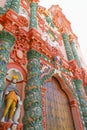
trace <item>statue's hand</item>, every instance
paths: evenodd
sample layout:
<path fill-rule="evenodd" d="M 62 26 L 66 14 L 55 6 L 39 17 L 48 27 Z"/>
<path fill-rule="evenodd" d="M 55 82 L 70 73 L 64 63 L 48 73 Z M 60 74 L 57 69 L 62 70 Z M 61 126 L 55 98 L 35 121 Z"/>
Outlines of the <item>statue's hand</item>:
<path fill-rule="evenodd" d="M 20 101 L 20 97 L 18 96 L 17 95 L 18 101 Z"/>
<path fill-rule="evenodd" d="M 4 94 L 6 95 L 10 92 L 8 91 Z"/>
<path fill-rule="evenodd" d="M 22 105 L 22 101 L 20 99 L 19 104 L 21 107 Z"/>

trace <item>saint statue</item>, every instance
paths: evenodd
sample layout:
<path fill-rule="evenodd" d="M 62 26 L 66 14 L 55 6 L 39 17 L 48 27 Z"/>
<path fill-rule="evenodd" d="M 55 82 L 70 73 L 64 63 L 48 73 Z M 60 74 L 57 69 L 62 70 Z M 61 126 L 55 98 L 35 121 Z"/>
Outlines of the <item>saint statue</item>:
<path fill-rule="evenodd" d="M 9 121 L 12 122 L 16 122 L 13 120 L 14 118 L 15 113 L 17 113 L 16 110 L 18 110 L 18 107 L 21 101 L 20 99 L 20 95 L 18 90 L 17 87 L 16 82 L 17 84 L 18 77 L 14 75 L 13 77 L 12 75 L 12 79 L 10 85 L 9 84 L 4 92 L 2 102 L 2 106 L 1 110 L 2 108 L 1 112 L 2 110 L 4 111 L 0 114 L 1 116 L 1 122 Z M 16 118 L 15 120 L 17 121 Z M 18 120 L 18 117 L 17 118 Z"/>

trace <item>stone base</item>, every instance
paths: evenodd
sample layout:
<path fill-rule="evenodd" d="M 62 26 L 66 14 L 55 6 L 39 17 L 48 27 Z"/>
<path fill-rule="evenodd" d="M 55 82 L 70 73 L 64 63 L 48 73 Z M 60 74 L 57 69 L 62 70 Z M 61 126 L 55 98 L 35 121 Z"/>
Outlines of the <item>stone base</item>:
<path fill-rule="evenodd" d="M 9 122 L 0 122 L 0 130 L 6 130 L 10 127 L 11 123 Z"/>
<path fill-rule="evenodd" d="M 11 123 L 9 122 L 0 122 L 0 130 L 7 130 L 11 125 Z M 21 123 L 19 124 L 18 125 L 18 129 L 16 130 L 21 130 L 23 128 L 23 124 Z"/>

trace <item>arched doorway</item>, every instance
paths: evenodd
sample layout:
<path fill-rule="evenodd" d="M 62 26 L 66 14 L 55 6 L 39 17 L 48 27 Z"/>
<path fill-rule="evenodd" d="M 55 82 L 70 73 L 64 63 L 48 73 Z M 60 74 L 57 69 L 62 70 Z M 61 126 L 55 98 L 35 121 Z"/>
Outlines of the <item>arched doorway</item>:
<path fill-rule="evenodd" d="M 46 129 L 49 130 L 75 130 L 74 127 L 74 125 L 71 111 L 69 103 L 69 100 L 67 96 L 63 90 L 62 91 L 61 86 L 59 82 L 54 78 L 51 78 L 53 79 L 48 82 L 45 82 L 44 85 L 45 89 L 46 87 L 45 98 L 45 102 L 46 118 Z"/>

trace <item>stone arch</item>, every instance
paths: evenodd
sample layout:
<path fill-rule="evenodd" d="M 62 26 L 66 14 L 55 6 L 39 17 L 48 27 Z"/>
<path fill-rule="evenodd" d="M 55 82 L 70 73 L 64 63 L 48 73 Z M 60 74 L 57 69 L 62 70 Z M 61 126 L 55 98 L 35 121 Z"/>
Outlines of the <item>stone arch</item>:
<path fill-rule="evenodd" d="M 62 90 L 65 92 L 68 97 L 70 102 L 73 100 L 75 100 L 75 99 L 72 93 L 65 84 L 63 78 L 62 80 L 62 76 L 61 78 L 58 74 L 56 74 L 51 77 L 53 77 L 58 81 L 60 85 Z"/>

